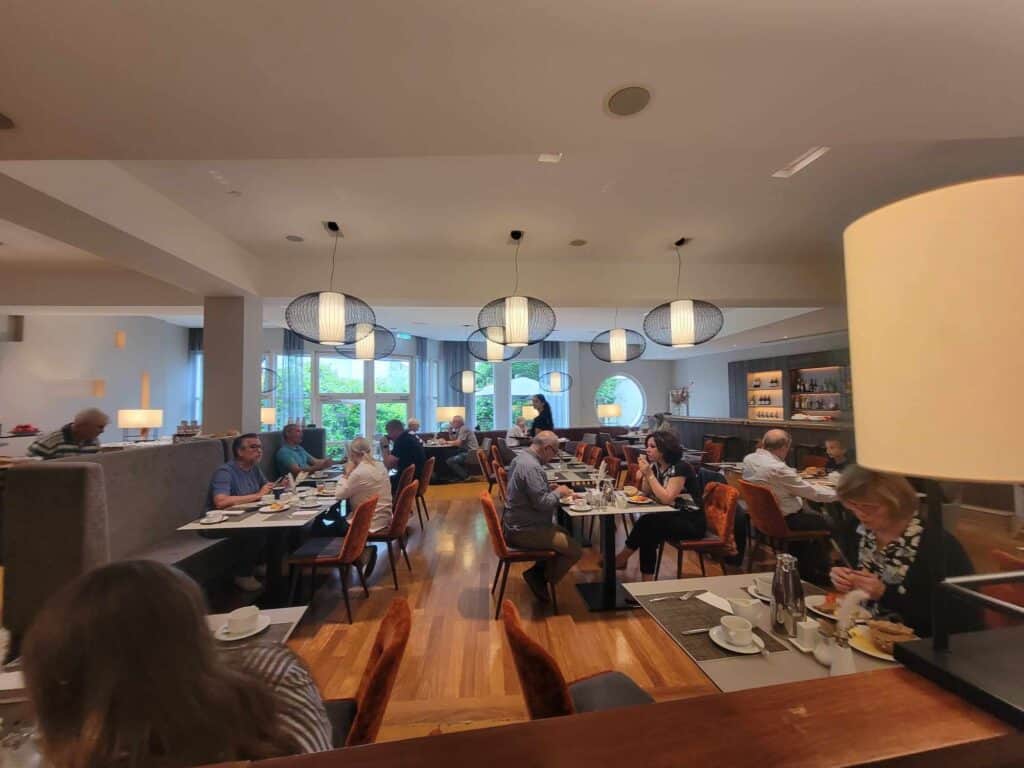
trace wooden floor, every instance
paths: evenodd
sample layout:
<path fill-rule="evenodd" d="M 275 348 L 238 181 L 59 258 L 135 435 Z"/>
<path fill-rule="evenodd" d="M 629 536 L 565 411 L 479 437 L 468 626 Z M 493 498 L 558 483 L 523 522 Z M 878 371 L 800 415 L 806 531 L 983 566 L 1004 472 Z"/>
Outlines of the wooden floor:
<path fill-rule="evenodd" d="M 489 591 L 496 564 L 478 499 L 486 484 L 468 483 L 430 487 L 431 518 L 421 532 L 417 523 L 408 547 L 414 573 L 399 565 L 400 591 L 395 593 L 384 551 L 371 579 L 370 599 L 366 599 L 358 588 L 352 590 L 354 623 L 349 625 L 337 594 L 319 593 L 311 610 L 314 617 L 328 620 L 301 627 L 290 645 L 307 661 L 325 698 L 352 696 L 356 690 L 379 621 L 397 593 L 408 599 L 413 611 L 412 633 L 379 739 L 387 740 L 501 724 L 527 719 L 520 690 L 500 622 L 493 620 L 494 604 Z M 519 575 L 525 566 L 513 566 L 505 596 L 517 603 L 529 632 L 553 654 L 568 680 L 610 669 L 625 672 L 660 701 L 695 696 L 717 690 L 689 658 L 642 611 L 590 614 L 574 586 L 575 581 L 599 581 L 597 548 L 587 548 L 581 561 L 559 586 L 559 616 L 552 616 L 549 607 L 536 601 Z M 636 557 L 624 580 L 639 580 Z M 675 577 L 673 559 L 664 565 L 664 577 Z M 686 566 L 696 576 L 696 561 Z"/>

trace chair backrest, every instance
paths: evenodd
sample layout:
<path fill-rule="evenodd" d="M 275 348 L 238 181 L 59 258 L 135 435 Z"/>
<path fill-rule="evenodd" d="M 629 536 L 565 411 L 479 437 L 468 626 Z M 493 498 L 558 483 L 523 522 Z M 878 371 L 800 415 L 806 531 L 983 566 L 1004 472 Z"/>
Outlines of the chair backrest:
<path fill-rule="evenodd" d="M 486 437 L 481 441 L 480 446 L 485 452 L 489 452 L 491 446 L 493 441 L 492 437 Z"/>
<path fill-rule="evenodd" d="M 585 456 L 590 446 L 585 442 L 581 441 L 577 445 L 575 451 L 575 456 L 576 460 L 581 462 L 584 461 Z"/>
<path fill-rule="evenodd" d="M 736 509 L 740 494 L 738 490 L 724 483 L 713 481 L 704 485 L 703 502 L 705 515 L 709 529 L 723 541 L 723 548 L 727 555 L 737 555 L 734 526 Z"/>
<path fill-rule="evenodd" d="M 377 505 L 379 497 L 375 494 L 359 505 L 351 517 L 349 529 L 345 536 L 339 556 L 339 563 L 352 563 L 357 560 L 365 548 L 373 515 Z"/>
<path fill-rule="evenodd" d="M 706 463 L 718 463 L 722 461 L 725 447 L 723 443 L 705 440 L 703 451 L 704 455 L 702 460 Z"/>
<path fill-rule="evenodd" d="M 499 515 L 492 499 L 488 493 L 481 493 L 480 500 L 495 556 L 502 559 L 508 556 L 509 552 L 508 546 L 504 538 Z"/>
<path fill-rule="evenodd" d="M 812 467 L 825 468 L 827 465 L 827 457 L 806 453 L 801 456 L 797 469 L 802 470 L 808 467 Z"/>
<path fill-rule="evenodd" d="M 416 467 L 414 464 L 409 464 L 402 472 L 399 479 L 393 501 L 393 509 L 396 504 L 401 493 L 414 479 Z"/>
<path fill-rule="evenodd" d="M 407 599 L 399 597 L 393 600 L 378 629 L 363 676 L 356 695 L 357 709 L 345 746 L 354 746 L 373 743 L 379 731 L 390 697 L 411 631 L 411 612 Z"/>
<path fill-rule="evenodd" d="M 482 448 L 480 448 L 475 451 L 478 463 L 485 477 L 489 481 L 493 481 L 494 477 L 490 460 L 488 459 L 487 452 Z"/>
<path fill-rule="evenodd" d="M 638 465 L 638 459 L 641 451 L 636 447 L 630 445 L 626 445 L 622 447 L 623 457 L 627 464 Z"/>
<path fill-rule="evenodd" d="M 789 530 L 785 523 L 784 518 L 776 499 L 769 487 L 743 480 L 739 480 L 739 487 L 740 493 L 746 504 L 751 523 L 755 528 L 770 537 L 777 539 L 783 539 L 787 537 Z"/>
<path fill-rule="evenodd" d="M 1024 583 L 1006 583 L 981 587 L 981 591 L 985 594 L 1017 605 L 1024 606 Z M 1007 552 L 999 550 L 992 550 L 991 555 L 995 561 L 999 572 L 1024 571 L 1024 559 Z M 984 612 L 984 620 L 987 627 L 992 628 L 1001 628 L 1019 625 L 1021 620 L 986 608 Z"/>
<path fill-rule="evenodd" d="M 506 469 L 502 466 L 498 465 L 495 468 L 496 481 L 499 488 L 502 500 L 507 501 L 507 491 L 508 477 Z"/>
<path fill-rule="evenodd" d="M 618 458 L 610 456 L 603 459 L 606 467 L 606 476 L 610 478 L 614 483 L 616 488 L 620 487 L 621 483 L 621 471 L 622 463 Z"/>
<path fill-rule="evenodd" d="M 417 496 L 424 496 L 429 488 L 435 465 L 435 457 L 430 455 L 423 464 L 422 472 L 420 473 L 418 491 Z"/>
<path fill-rule="evenodd" d="M 591 446 L 588 451 L 585 461 L 589 465 L 596 468 L 600 463 L 603 452 L 601 448 L 597 446 Z"/>
<path fill-rule="evenodd" d="M 582 442 L 588 445 L 592 446 L 597 444 L 597 433 L 584 433 L 581 438 Z"/>
<path fill-rule="evenodd" d="M 507 599 L 502 602 L 501 611 L 505 634 L 508 641 L 527 707 L 531 719 L 540 719 L 574 714 L 575 710 L 563 675 L 556 661 L 542 646 L 527 635 L 522 626 L 519 613 L 514 604 Z"/>
<path fill-rule="evenodd" d="M 642 487 L 642 478 L 640 471 L 639 464 L 635 463 L 628 463 L 626 466 L 626 472 L 624 473 L 623 486 L 632 485 L 639 489 Z"/>
<path fill-rule="evenodd" d="M 417 494 L 419 481 L 414 480 L 405 486 L 399 494 L 393 509 L 392 521 L 387 533 L 388 538 L 399 538 L 404 537 L 406 528 L 414 508 L 415 498 Z"/>
<path fill-rule="evenodd" d="M 500 463 L 504 466 L 510 464 L 515 457 L 515 452 L 509 447 L 506 439 L 501 437 L 500 437 L 495 440 L 498 448 L 498 454 Z"/>

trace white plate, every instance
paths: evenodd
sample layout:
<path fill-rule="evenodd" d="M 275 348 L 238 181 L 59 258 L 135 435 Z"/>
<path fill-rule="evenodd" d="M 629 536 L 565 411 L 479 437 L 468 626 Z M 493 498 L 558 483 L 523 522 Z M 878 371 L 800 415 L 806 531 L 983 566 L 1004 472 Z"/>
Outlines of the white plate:
<path fill-rule="evenodd" d="M 865 626 L 856 626 L 851 629 L 849 645 L 853 648 L 864 654 L 878 659 L 895 662 L 895 657 L 882 651 L 875 646 L 871 639 L 869 629 Z"/>
<path fill-rule="evenodd" d="M 292 517 L 300 516 L 311 516 L 316 515 L 320 513 L 319 507 L 312 509 L 306 508 L 302 508 L 296 509 L 292 511 Z"/>
<path fill-rule="evenodd" d="M 287 511 L 288 507 L 288 503 L 282 503 L 282 509 L 275 509 L 270 505 L 259 508 L 258 512 L 265 513 L 270 513 L 270 514 L 282 512 Z"/>
<path fill-rule="evenodd" d="M 761 600 L 765 602 L 770 602 L 772 596 L 767 596 L 763 595 L 757 591 L 755 583 L 748 586 L 746 591 L 752 596 Z"/>
<path fill-rule="evenodd" d="M 573 504 L 570 506 L 570 510 L 578 512 L 583 512 L 592 510 L 592 507 L 588 504 Z"/>
<path fill-rule="evenodd" d="M 810 595 L 805 597 L 805 604 L 808 610 L 817 615 L 832 620 L 836 620 L 835 615 L 818 609 L 825 601 L 825 595 Z M 872 618 L 872 614 L 862 607 L 861 607 L 855 615 L 855 621 L 865 621 Z"/>
<path fill-rule="evenodd" d="M 803 645 L 795 638 L 786 637 L 786 639 L 797 649 L 804 653 L 812 653 L 814 650 L 814 648 Z"/>
<path fill-rule="evenodd" d="M 214 637 L 218 640 L 226 642 L 230 642 L 239 640 L 254 636 L 264 631 L 271 625 L 271 618 L 265 614 L 261 613 L 258 617 L 256 628 L 246 633 L 234 634 L 229 634 L 227 630 L 227 622 L 214 632 Z"/>
<path fill-rule="evenodd" d="M 753 639 L 753 643 L 745 647 L 733 645 L 728 639 L 724 629 L 721 625 L 717 625 L 709 631 L 709 636 L 714 643 L 727 650 L 737 653 L 750 655 L 755 654 L 759 654 L 765 647 L 762 639 L 755 633 L 752 635 Z"/>
<path fill-rule="evenodd" d="M 221 512 L 208 514 L 199 520 L 199 523 L 205 525 L 210 525 L 225 522 L 229 516 Z"/>
<path fill-rule="evenodd" d="M 316 493 L 316 488 L 304 487 L 303 488 L 297 489 L 295 493 L 299 498 L 303 498 Z"/>

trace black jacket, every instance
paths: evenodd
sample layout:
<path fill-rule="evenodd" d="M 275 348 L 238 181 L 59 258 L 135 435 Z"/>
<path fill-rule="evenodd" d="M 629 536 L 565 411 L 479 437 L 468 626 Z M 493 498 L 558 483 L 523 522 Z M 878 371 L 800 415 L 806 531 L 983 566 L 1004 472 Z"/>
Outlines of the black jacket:
<path fill-rule="evenodd" d="M 553 421 L 550 410 L 550 406 L 546 406 L 536 417 L 532 423 L 530 431 L 530 436 L 535 436 L 538 432 L 545 431 L 554 431 Z"/>

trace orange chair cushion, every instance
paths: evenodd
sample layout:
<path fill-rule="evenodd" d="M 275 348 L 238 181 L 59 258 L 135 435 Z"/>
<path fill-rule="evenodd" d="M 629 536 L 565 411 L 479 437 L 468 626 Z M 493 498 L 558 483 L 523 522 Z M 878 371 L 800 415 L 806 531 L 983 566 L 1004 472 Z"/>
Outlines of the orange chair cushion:
<path fill-rule="evenodd" d="M 518 610 L 509 600 L 503 600 L 501 611 L 505 633 L 508 640 L 528 711 L 532 720 L 573 714 L 575 710 L 564 678 L 554 658 L 538 643 L 530 638 L 522 627 Z"/>

